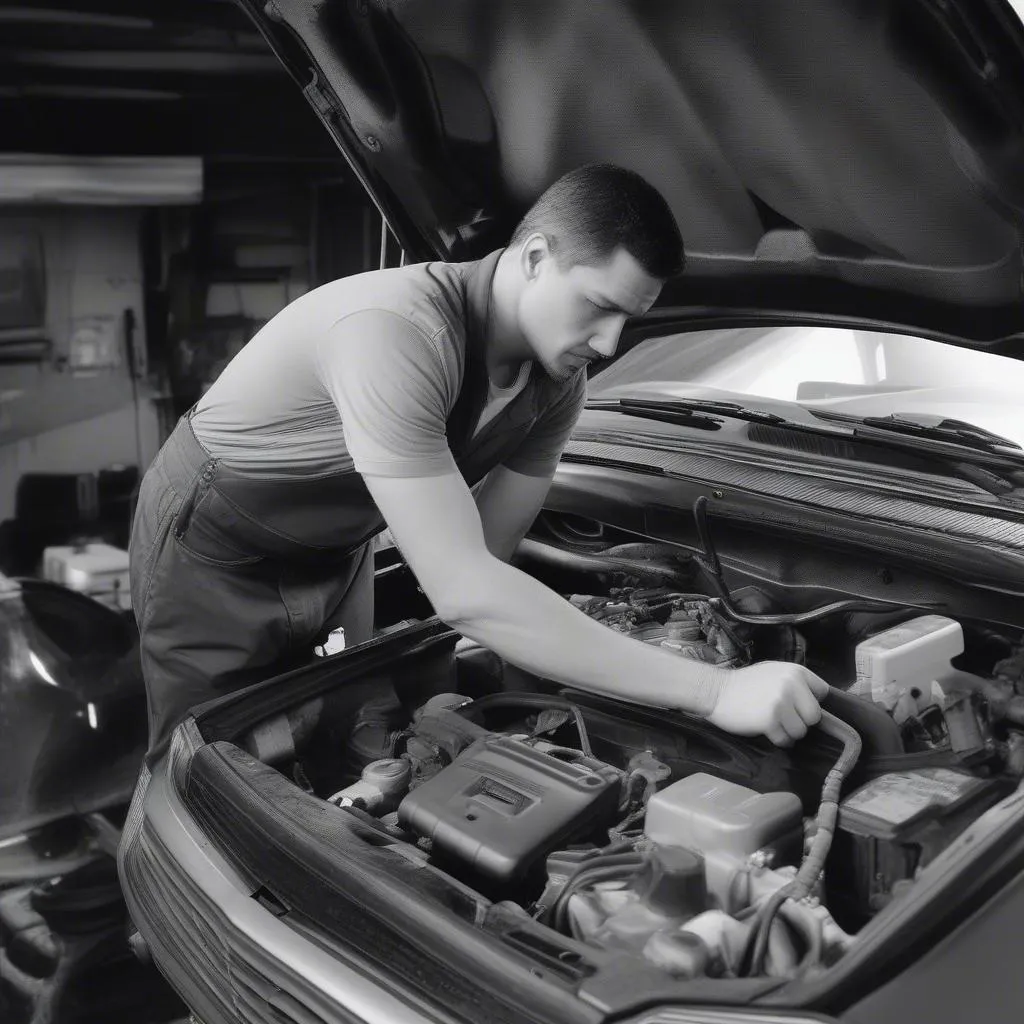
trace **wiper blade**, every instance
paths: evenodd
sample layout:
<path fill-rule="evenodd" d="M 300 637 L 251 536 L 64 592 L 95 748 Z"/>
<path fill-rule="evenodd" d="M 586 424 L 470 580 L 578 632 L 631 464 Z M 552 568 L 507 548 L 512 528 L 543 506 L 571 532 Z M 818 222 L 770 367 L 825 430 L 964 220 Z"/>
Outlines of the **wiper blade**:
<path fill-rule="evenodd" d="M 977 425 L 964 421 L 946 418 L 933 423 L 924 423 L 894 414 L 883 417 L 864 417 L 860 422 L 866 426 L 890 430 L 904 434 L 957 443 L 987 451 L 999 448 L 1009 448 L 1021 450 L 1021 445 Z"/>
<path fill-rule="evenodd" d="M 1020 444 L 977 425 L 964 421 L 950 418 L 928 417 L 932 422 L 925 422 L 921 419 L 913 419 L 896 414 L 880 417 L 861 417 L 829 410 L 815 409 L 809 410 L 816 416 L 832 421 L 852 425 L 855 435 L 872 436 L 859 428 L 867 428 L 871 431 L 886 431 L 905 437 L 942 442 L 996 455 L 1009 456 L 1015 460 L 1024 454 L 1024 450 Z"/>
<path fill-rule="evenodd" d="M 587 409 L 618 412 L 642 419 L 654 420 L 707 430 L 719 430 L 724 417 L 771 424 L 795 431 L 906 451 L 939 462 L 948 474 L 956 476 L 995 496 L 1008 497 L 1014 492 L 1024 490 L 1024 451 L 1014 442 L 964 421 L 944 419 L 932 425 L 896 416 L 863 418 L 830 410 L 808 409 L 815 417 L 835 422 L 835 426 L 794 421 L 774 413 L 745 407 L 737 403 L 701 399 L 655 400 L 630 399 L 593 399 L 586 404 Z"/>
<path fill-rule="evenodd" d="M 606 411 L 617 411 L 638 417 L 694 425 L 693 419 L 705 419 L 716 424 L 712 429 L 717 429 L 716 415 L 735 419 L 774 424 L 785 424 L 789 422 L 784 417 L 763 410 L 753 409 L 732 402 L 695 399 L 661 400 L 635 399 L 594 399 L 586 403 L 587 409 Z M 701 417 L 700 414 L 712 414 L 708 417 Z"/>

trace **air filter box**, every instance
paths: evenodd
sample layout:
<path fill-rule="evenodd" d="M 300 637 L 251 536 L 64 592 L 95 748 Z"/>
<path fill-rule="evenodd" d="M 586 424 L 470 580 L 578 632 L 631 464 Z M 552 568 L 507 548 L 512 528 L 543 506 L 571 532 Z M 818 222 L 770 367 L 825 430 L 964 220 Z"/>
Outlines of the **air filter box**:
<path fill-rule="evenodd" d="M 432 840 L 434 852 L 471 867 L 482 876 L 497 882 L 506 882 L 523 875 L 549 852 L 613 819 L 619 799 L 621 773 L 613 767 L 585 757 L 569 762 L 538 750 L 518 740 L 492 735 L 476 741 L 446 768 L 406 796 L 398 807 L 399 824 Z"/>

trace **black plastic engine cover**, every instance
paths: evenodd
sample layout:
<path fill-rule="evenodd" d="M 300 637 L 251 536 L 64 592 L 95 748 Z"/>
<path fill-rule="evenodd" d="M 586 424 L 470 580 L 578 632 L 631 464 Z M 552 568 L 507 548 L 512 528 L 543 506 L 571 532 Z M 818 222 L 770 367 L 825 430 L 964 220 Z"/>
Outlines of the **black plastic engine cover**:
<path fill-rule="evenodd" d="M 466 865 L 485 877 L 501 883 L 521 876 L 548 852 L 591 829 L 599 822 L 614 818 L 622 774 L 611 766 L 584 757 L 568 763 L 518 740 L 492 735 L 477 741 L 444 770 L 406 796 L 398 808 L 399 824 L 432 840 L 435 850 Z"/>

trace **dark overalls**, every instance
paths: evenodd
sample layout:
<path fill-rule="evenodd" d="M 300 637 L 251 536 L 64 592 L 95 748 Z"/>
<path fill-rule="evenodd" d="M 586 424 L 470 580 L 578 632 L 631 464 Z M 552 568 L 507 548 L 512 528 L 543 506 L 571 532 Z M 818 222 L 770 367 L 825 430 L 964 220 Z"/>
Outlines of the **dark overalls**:
<path fill-rule="evenodd" d="M 371 539 L 386 526 L 360 475 L 354 471 L 270 478 L 233 469 L 212 456 L 196 438 L 188 414 L 181 419 L 143 479 L 131 537 L 131 587 L 134 613 L 141 632 L 141 654 L 150 715 L 150 766 L 164 753 L 172 730 L 191 707 L 306 663 L 316 642 L 339 625 L 344 626 L 347 647 L 370 638 L 373 625 L 373 564 Z M 487 396 L 487 370 L 482 348 L 490 288 L 498 253 L 482 261 L 467 282 L 465 371 L 460 394 L 447 422 L 448 444 L 469 487 L 515 452 L 538 418 L 564 393 L 535 363 L 527 387 L 473 439 L 472 435 Z"/>

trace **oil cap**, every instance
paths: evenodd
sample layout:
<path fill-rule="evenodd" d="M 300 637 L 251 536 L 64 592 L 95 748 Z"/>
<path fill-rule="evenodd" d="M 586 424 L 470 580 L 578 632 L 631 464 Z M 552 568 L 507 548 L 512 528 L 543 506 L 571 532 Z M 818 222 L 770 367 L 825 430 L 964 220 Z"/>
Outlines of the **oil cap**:
<path fill-rule="evenodd" d="M 698 853 L 682 847 L 654 846 L 634 880 L 634 889 L 644 904 L 651 910 L 666 917 L 691 917 L 701 913 L 707 908 L 707 893 L 703 858 Z"/>

